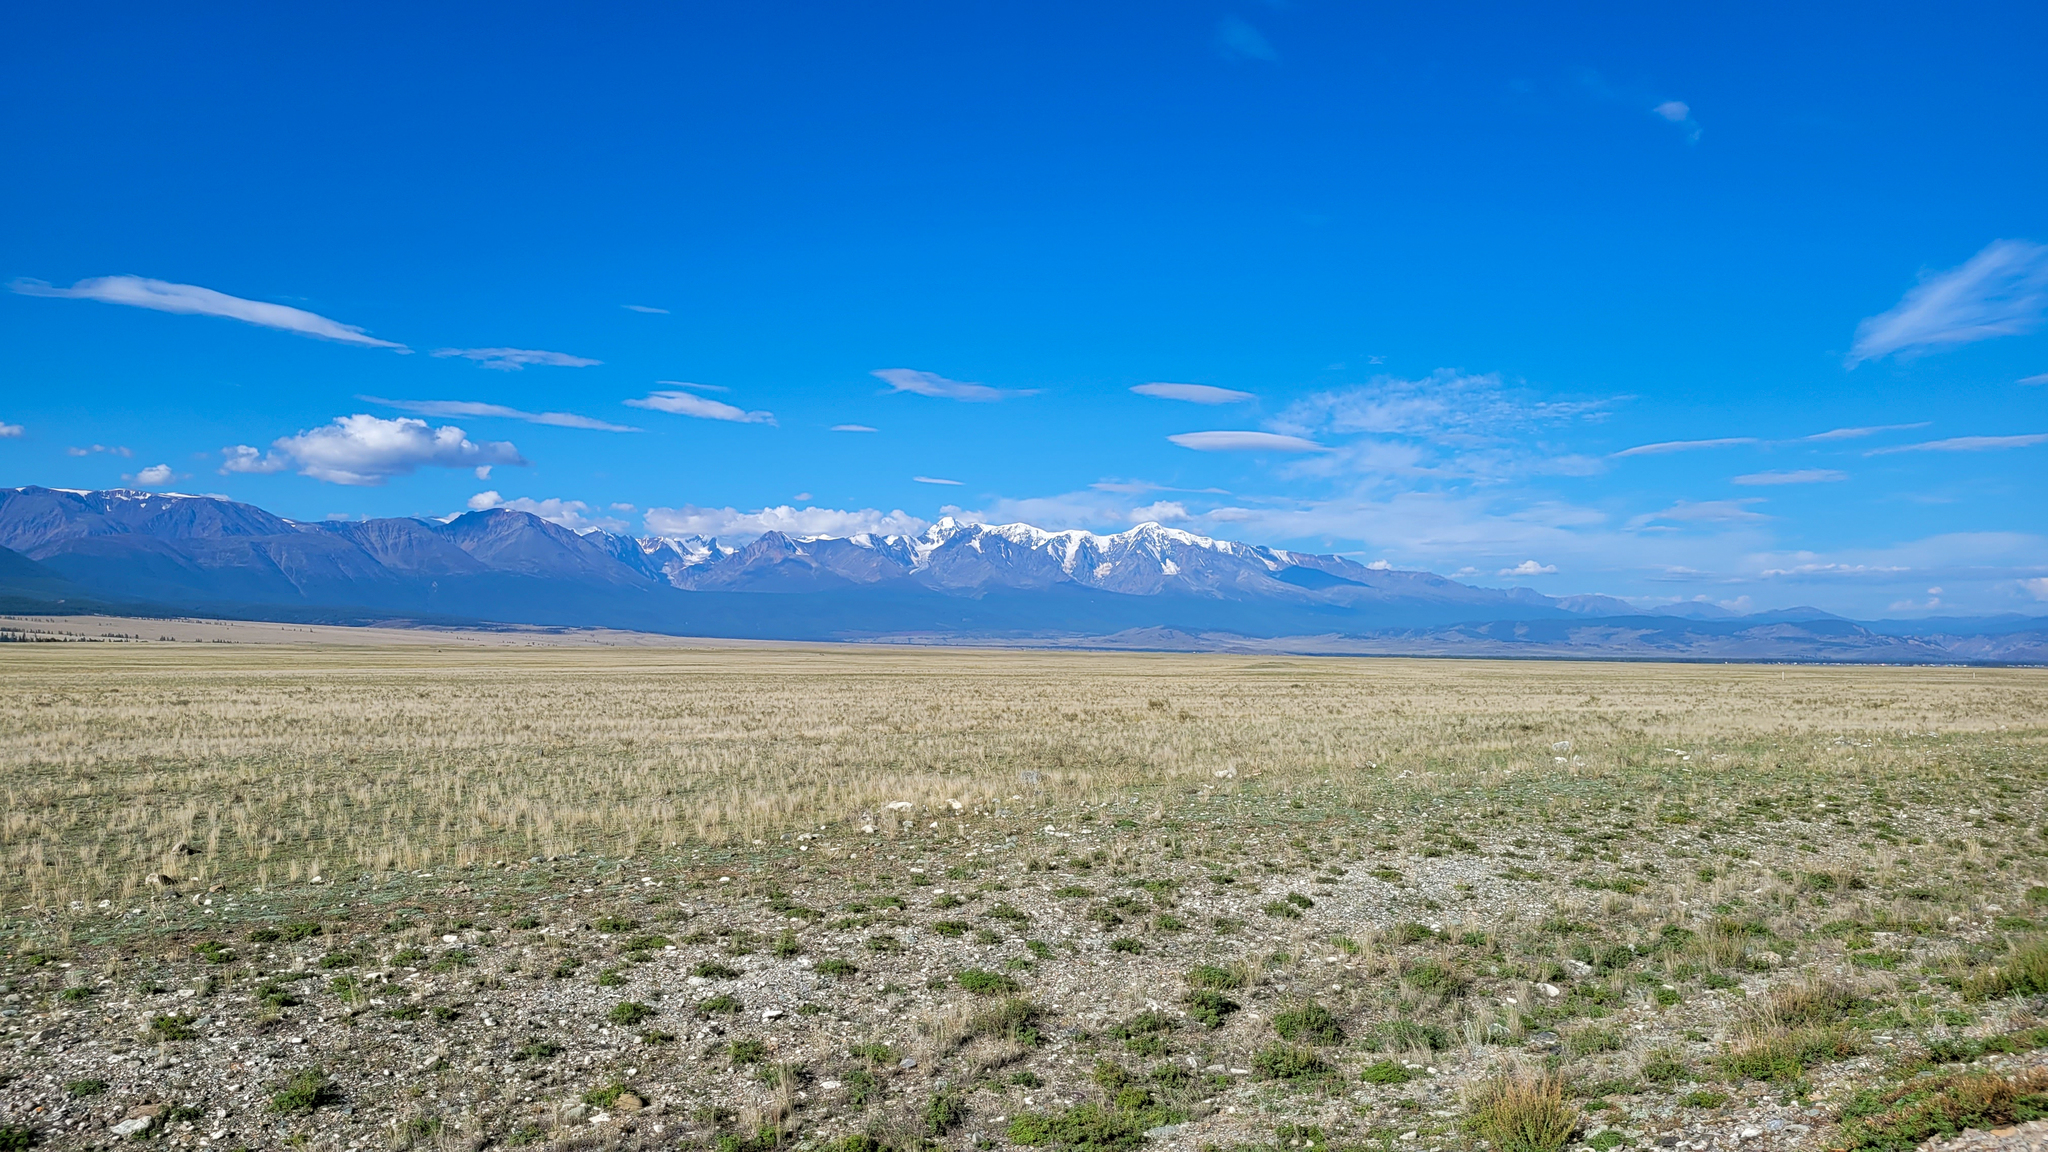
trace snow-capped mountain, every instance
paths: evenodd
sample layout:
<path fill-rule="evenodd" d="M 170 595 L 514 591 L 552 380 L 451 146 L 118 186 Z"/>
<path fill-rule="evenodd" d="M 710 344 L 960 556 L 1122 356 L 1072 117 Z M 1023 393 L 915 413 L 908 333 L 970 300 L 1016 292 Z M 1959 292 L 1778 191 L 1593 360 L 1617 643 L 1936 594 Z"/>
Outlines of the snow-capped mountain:
<path fill-rule="evenodd" d="M 1207 537 L 1150 522 L 1113 535 L 942 520 L 917 536 L 796 537 L 773 532 L 736 546 L 700 537 L 634 537 L 593 530 L 580 534 L 527 513 L 500 507 L 451 517 L 299 522 L 223 498 L 122 490 L 86 491 L 25 487 L 0 491 L 0 605 L 12 610 L 194 611 L 261 618 L 475 622 L 632 628 L 694 635 L 797 639 L 914 638 L 938 642 L 1133 637 L 1139 646 L 1214 646 L 1291 637 L 1358 650 L 1477 651 L 1472 645 L 1591 643 L 1632 654 L 1740 653 L 1797 659 L 1802 651 L 1875 653 L 1850 659 L 1935 659 L 1954 648 L 1923 637 L 1885 636 L 1812 609 L 1680 624 L 1603 596 L 1552 598 L 1524 589 L 1479 588 L 1435 575 Z M 1989 659 L 2041 645 L 2023 621 L 1965 657 Z"/>

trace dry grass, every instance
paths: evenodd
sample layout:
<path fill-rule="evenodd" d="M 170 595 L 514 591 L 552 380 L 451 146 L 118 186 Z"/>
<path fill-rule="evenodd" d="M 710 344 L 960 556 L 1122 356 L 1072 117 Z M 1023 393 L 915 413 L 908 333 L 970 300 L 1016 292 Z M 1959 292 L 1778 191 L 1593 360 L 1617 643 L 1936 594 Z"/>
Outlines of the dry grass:
<path fill-rule="evenodd" d="M 131 895 L 149 873 L 267 884 L 340 871 L 379 873 L 590 849 L 625 854 L 677 843 L 746 845 L 830 823 L 901 834 L 906 820 L 952 827 L 995 812 L 1151 804 L 1254 787 L 1281 793 L 1319 788 L 1318 803 L 1394 811 L 1484 789 L 1542 815 L 1582 793 L 1642 782 L 1673 806 L 1730 784 L 1913 770 L 1935 784 L 1964 770 L 1917 756 L 1910 733 L 1995 733 L 2048 715 L 2048 677 L 2030 670 L 1800 669 L 1062 654 L 765 650 L 432 651 L 386 648 L 23 645 L 0 652 L 0 768 L 6 772 L 0 900 L 41 905 Z"/>
<path fill-rule="evenodd" d="M 1512 1070 L 1475 1087 L 1468 1102 L 1471 1129 L 1497 1152 L 1557 1152 L 1580 1123 L 1579 1109 L 1565 1099 L 1566 1078 L 1553 1072 L 1523 1068 Z"/>

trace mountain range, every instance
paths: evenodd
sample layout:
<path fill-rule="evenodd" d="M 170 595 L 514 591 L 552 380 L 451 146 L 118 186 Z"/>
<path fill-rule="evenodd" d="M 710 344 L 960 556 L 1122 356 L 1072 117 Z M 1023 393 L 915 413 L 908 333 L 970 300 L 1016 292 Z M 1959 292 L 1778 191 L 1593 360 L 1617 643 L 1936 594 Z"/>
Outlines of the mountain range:
<path fill-rule="evenodd" d="M 28 486 L 0 492 L 0 609 L 437 625 L 488 623 L 550 627 L 606 627 L 714 637 L 1209 650 L 1921 662 L 2034 662 L 2048 660 L 2048 620 L 2020 616 L 1912 625 L 1858 624 L 1812 608 L 1742 616 L 1702 605 L 1649 613 L 1616 598 L 1477 587 L 1425 572 L 1215 539 L 1152 523 L 1111 535 L 942 520 L 918 536 L 796 537 L 773 531 L 736 547 L 713 539 L 575 532 L 523 511 L 497 508 L 448 517 L 299 522 L 226 498 L 125 490 L 85 491 Z"/>

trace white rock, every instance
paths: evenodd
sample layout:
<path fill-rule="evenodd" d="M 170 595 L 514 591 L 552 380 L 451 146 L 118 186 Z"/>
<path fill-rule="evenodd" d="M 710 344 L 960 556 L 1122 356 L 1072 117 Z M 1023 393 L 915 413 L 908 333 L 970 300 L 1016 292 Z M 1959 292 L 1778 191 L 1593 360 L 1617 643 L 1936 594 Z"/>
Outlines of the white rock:
<path fill-rule="evenodd" d="M 148 1130 L 153 1123 L 154 1117 L 143 1116 L 123 1120 L 112 1125 L 109 1130 L 115 1136 L 126 1138 L 140 1134 Z"/>

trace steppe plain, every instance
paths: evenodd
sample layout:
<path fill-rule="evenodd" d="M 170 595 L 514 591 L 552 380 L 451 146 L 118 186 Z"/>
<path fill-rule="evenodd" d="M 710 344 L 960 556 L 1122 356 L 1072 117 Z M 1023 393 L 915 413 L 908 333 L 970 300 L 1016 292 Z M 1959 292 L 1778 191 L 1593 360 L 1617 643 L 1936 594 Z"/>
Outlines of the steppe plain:
<path fill-rule="evenodd" d="M 1215 1150 L 1887 1149 L 2048 1113 L 2048 839 L 2044 839 L 2048 671 L 1534 663 L 618 644 L 342 643 L 326 632 L 244 645 L 140 624 L 64 642 L 0 644 L 0 984 L 0 1147 L 545 1148 Z"/>

